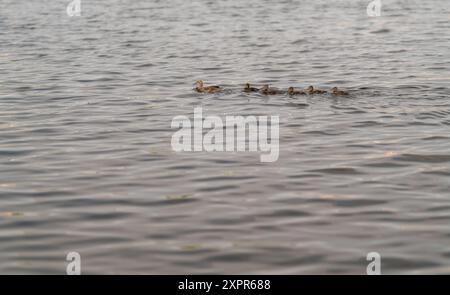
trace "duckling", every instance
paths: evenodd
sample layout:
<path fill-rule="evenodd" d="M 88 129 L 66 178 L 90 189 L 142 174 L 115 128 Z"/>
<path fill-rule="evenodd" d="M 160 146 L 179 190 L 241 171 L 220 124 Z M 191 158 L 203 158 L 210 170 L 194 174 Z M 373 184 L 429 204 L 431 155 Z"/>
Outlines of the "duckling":
<path fill-rule="evenodd" d="M 265 84 L 260 90 L 261 93 L 266 95 L 270 95 L 281 94 L 284 92 L 278 89 L 269 87 L 269 85 Z"/>
<path fill-rule="evenodd" d="M 288 94 L 291 95 L 305 95 L 306 93 L 304 91 L 300 90 L 295 90 L 294 87 L 289 87 L 288 90 Z"/>
<path fill-rule="evenodd" d="M 306 89 L 309 94 L 322 94 L 327 93 L 327 91 L 318 89 L 314 89 L 314 87 L 312 86 L 310 86 Z"/>
<path fill-rule="evenodd" d="M 252 87 L 251 87 L 249 83 L 246 83 L 246 85 L 243 91 L 246 92 L 258 92 L 259 90 L 258 88 Z"/>
<path fill-rule="evenodd" d="M 331 90 L 331 92 L 333 95 L 340 96 L 348 95 L 349 93 L 345 91 L 341 90 L 340 91 L 337 87 L 333 87 Z"/>
<path fill-rule="evenodd" d="M 210 86 L 204 87 L 203 82 L 204 81 L 200 80 L 195 82 L 195 87 L 196 85 L 195 90 L 200 93 L 217 93 L 222 91 L 223 89 L 219 86 Z"/>

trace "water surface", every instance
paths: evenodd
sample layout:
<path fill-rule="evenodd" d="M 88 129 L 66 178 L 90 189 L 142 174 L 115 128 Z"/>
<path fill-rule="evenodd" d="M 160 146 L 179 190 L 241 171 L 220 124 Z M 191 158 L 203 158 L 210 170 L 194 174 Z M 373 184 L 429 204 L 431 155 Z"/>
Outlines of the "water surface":
<path fill-rule="evenodd" d="M 382 273 L 450 273 L 450 5 L 448 0 L 420 1 L 383 1 L 382 17 L 369 18 L 366 14 L 367 1 L 184 1 L 180 0 L 160 1 L 82 1 L 82 16 L 69 18 L 66 13 L 67 1 L 0 1 L 0 273 L 31 274 L 46 273 L 65 274 L 67 252 L 76 251 L 82 255 L 82 272 L 88 274 L 219 274 L 365 274 L 367 253 L 375 251 L 382 255 Z M 174 153 L 171 148 L 171 120 L 177 115 L 191 116 L 195 107 L 202 107 L 205 115 L 278 115 L 280 119 L 280 157 L 276 163 L 259 163 L 259 153 Z M 351 91 L 350 97 L 312 96 L 301 97 L 248 95 L 238 91 L 246 81 L 283 87 L 315 85 L 326 89 L 336 85 Z M 224 94 L 202 95 L 192 92 L 192 83 L 199 79 L 229 88 Z"/>

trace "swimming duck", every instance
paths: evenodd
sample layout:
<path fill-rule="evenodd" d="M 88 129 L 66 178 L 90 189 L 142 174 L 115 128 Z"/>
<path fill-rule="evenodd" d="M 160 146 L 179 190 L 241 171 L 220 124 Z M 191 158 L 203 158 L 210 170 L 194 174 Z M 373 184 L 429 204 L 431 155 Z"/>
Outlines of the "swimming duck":
<path fill-rule="evenodd" d="M 267 95 L 269 95 L 280 94 L 284 92 L 278 89 L 269 87 L 269 85 L 264 85 L 260 90 L 261 93 Z"/>
<path fill-rule="evenodd" d="M 195 90 L 200 93 L 217 93 L 222 91 L 222 88 L 219 86 L 210 86 L 204 87 L 203 82 L 204 81 L 200 80 L 195 82 Z"/>
<path fill-rule="evenodd" d="M 309 94 L 322 94 L 327 93 L 327 91 L 318 89 L 314 89 L 314 87 L 312 86 L 310 86 L 306 89 Z"/>
<path fill-rule="evenodd" d="M 251 87 L 249 83 L 246 83 L 246 85 L 243 91 L 246 92 L 258 92 L 259 90 L 258 88 L 252 87 Z"/>
<path fill-rule="evenodd" d="M 331 90 L 331 92 L 334 96 L 335 95 L 339 96 L 348 95 L 348 92 L 341 90 L 340 91 L 337 87 L 333 87 Z"/>
<path fill-rule="evenodd" d="M 288 90 L 288 94 L 291 95 L 305 95 L 306 93 L 304 91 L 300 90 L 295 90 L 294 87 L 289 87 Z"/>

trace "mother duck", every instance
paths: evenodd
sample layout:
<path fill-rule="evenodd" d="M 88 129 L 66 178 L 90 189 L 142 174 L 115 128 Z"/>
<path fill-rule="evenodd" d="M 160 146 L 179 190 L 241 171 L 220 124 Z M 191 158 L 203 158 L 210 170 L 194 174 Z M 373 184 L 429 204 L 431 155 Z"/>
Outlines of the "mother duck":
<path fill-rule="evenodd" d="M 199 80 L 195 82 L 195 90 L 200 93 L 216 93 L 221 92 L 224 90 L 219 86 L 214 85 L 212 86 L 207 86 L 205 87 L 202 80 Z"/>

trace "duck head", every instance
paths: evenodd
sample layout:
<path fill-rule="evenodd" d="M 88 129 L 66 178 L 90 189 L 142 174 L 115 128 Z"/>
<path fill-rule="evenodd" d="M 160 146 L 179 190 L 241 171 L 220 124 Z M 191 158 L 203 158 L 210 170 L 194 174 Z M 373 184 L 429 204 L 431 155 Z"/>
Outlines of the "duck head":
<path fill-rule="evenodd" d="M 289 87 L 288 90 L 289 95 L 290 94 L 294 92 L 294 87 Z"/>
<path fill-rule="evenodd" d="M 203 88 L 203 81 L 201 80 L 199 80 L 194 83 L 194 85 L 197 86 L 195 87 L 200 89 Z"/>
<path fill-rule="evenodd" d="M 336 87 L 334 87 L 330 90 L 333 92 L 339 91 L 338 90 L 338 88 Z"/>
<path fill-rule="evenodd" d="M 307 89 L 307 91 L 311 92 L 314 91 L 314 87 L 313 86 L 309 86 Z"/>

